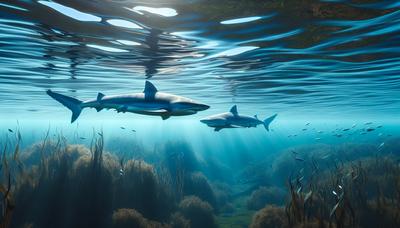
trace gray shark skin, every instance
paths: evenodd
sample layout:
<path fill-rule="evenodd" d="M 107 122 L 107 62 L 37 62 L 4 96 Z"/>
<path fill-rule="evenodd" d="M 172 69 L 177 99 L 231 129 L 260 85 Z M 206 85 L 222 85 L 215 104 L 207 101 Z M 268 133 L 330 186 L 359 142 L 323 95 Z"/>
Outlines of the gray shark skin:
<path fill-rule="evenodd" d="M 171 116 L 180 116 L 196 114 L 197 112 L 205 110 L 209 108 L 209 106 L 185 97 L 161 92 L 158 92 L 157 88 L 150 82 L 146 80 L 144 92 L 137 93 L 107 96 L 101 93 L 98 93 L 97 98 L 91 100 L 83 101 L 48 90 L 47 91 L 48 95 L 68 108 L 72 111 L 71 124 L 77 119 L 84 108 L 95 108 L 98 112 L 104 109 L 114 109 L 118 112 L 122 112 L 123 113 L 128 112 L 146 115 L 151 115 L 160 116 L 163 120 L 167 119 Z"/>
<path fill-rule="evenodd" d="M 256 127 L 261 124 L 264 126 L 267 131 L 269 131 L 269 127 L 270 123 L 274 120 L 277 114 L 265 119 L 264 121 L 259 120 L 256 114 L 254 117 L 243 115 L 238 114 L 237 107 L 238 106 L 234 105 L 229 112 L 222 113 L 206 117 L 199 121 L 203 123 L 210 127 L 213 127 L 215 132 L 225 128 L 245 128 Z"/>

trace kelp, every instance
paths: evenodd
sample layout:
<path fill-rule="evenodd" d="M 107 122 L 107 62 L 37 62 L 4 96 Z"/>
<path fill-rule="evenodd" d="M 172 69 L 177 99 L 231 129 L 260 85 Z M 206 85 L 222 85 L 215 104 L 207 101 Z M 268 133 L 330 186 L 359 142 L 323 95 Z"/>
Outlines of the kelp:
<path fill-rule="evenodd" d="M 16 142 L 12 143 L 8 137 L 6 137 L 5 142 L 3 146 L 2 151 L 0 170 L 1 174 L 0 191 L 1 195 L 0 208 L 1 208 L 0 215 L 0 228 L 6 228 L 10 226 L 12 216 L 15 206 L 13 195 L 14 190 L 13 185 L 16 183 L 13 179 L 17 178 L 16 175 L 22 175 L 23 171 L 23 165 L 19 157 L 20 150 L 20 146 L 22 139 L 19 127 L 14 131 L 9 131 L 14 134 L 15 141 Z M 14 149 L 9 155 L 8 147 L 12 144 L 14 144 Z"/>
<path fill-rule="evenodd" d="M 302 183 L 299 176 L 293 180 L 289 178 L 288 185 L 290 199 L 286 206 L 286 214 L 288 222 L 291 227 L 307 227 L 311 224 L 318 224 L 318 227 L 335 227 L 339 228 L 348 227 L 356 227 L 375 226 L 396 227 L 400 227 L 400 207 L 398 206 L 400 201 L 400 168 L 396 163 L 396 158 L 391 156 L 367 158 L 352 162 L 346 162 L 340 161 L 334 162 L 332 169 L 320 173 L 312 178 L 309 178 L 307 183 Z M 381 219 L 381 215 L 385 215 L 385 219 Z"/>

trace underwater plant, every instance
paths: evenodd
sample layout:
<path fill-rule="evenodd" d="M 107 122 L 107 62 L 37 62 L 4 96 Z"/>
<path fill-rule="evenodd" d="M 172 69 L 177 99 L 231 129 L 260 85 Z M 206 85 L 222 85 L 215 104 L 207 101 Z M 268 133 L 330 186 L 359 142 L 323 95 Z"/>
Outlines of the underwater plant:
<path fill-rule="evenodd" d="M 190 228 L 201 228 L 206 227 L 210 228 L 217 227 L 216 221 L 214 217 L 213 210 L 212 206 L 208 203 L 195 196 L 187 196 L 179 203 L 179 211 L 184 217 L 190 221 Z"/>
<path fill-rule="evenodd" d="M 155 219 L 161 221 L 167 221 L 176 205 L 168 185 L 164 186 L 152 166 L 141 160 L 131 160 L 125 161 L 110 153 L 103 151 L 104 145 L 103 134 L 99 132 L 98 137 L 93 138 L 90 148 L 80 145 L 68 145 L 62 136 L 53 142 L 49 137 L 37 145 L 33 154 L 30 148 L 26 157 L 30 164 L 23 173 L 16 177 L 15 197 L 17 206 L 12 220 L 12 227 L 19 227 L 25 224 L 30 224 L 35 227 L 109 227 L 112 212 L 121 208 L 132 208 L 148 219 Z M 41 157 L 39 159 L 30 159 L 33 155 Z"/>
<path fill-rule="evenodd" d="M 26 176 L 25 171 L 25 167 L 21 159 L 21 151 L 22 137 L 18 126 L 15 131 L 8 129 L 8 131 L 12 133 L 10 137 L 7 135 L 3 143 L 0 143 L 0 210 L 0 227 L 5 228 L 10 227 L 15 210 L 16 205 L 15 201 L 16 197 L 15 194 L 17 182 L 17 178 Z"/>
<path fill-rule="evenodd" d="M 190 228 L 190 221 L 184 217 L 181 213 L 177 212 L 173 214 L 172 213 L 171 220 L 170 224 L 172 228 Z"/>
<path fill-rule="evenodd" d="M 174 199 L 167 186 L 161 185 L 155 172 L 152 166 L 145 162 L 140 160 L 129 160 L 123 167 L 123 173 L 116 181 L 114 201 L 115 208 L 134 208 L 147 218 L 159 220 L 163 221 L 167 220 L 174 206 Z"/>
<path fill-rule="evenodd" d="M 269 205 L 260 210 L 254 215 L 251 223 L 250 228 L 263 228 L 267 227 L 274 228 L 280 228 L 289 227 L 289 223 L 288 225 L 287 220 L 284 208 L 270 205 Z"/>
<path fill-rule="evenodd" d="M 115 228 L 166 228 L 170 226 L 163 224 L 162 224 L 155 221 L 152 221 L 145 218 L 138 212 L 135 209 L 121 208 L 117 210 L 112 214 L 112 227 Z"/>
<path fill-rule="evenodd" d="M 163 147 L 161 156 L 164 158 L 162 162 L 157 165 L 158 173 L 161 177 L 161 180 L 164 180 L 164 184 L 168 186 L 172 191 L 175 197 L 178 202 L 182 199 L 185 194 L 184 192 L 186 177 L 188 175 L 192 172 L 194 172 L 199 169 L 200 165 L 198 160 L 195 154 L 189 144 L 183 141 L 179 142 L 167 142 Z"/>
<path fill-rule="evenodd" d="M 166 165 L 170 171 L 174 175 L 177 169 L 182 169 L 186 172 L 191 172 L 196 171 L 200 168 L 199 162 L 194 152 L 188 143 L 183 141 L 176 142 L 168 142 L 165 144 L 163 149 L 164 153 L 164 158 Z"/>
<path fill-rule="evenodd" d="M 286 213 L 290 226 L 315 227 L 396 227 L 400 225 L 399 215 L 400 217 L 400 208 L 393 206 L 399 203 L 400 168 L 396 162 L 397 158 L 390 156 L 382 157 L 368 157 L 349 162 L 335 163 L 332 168 L 319 173 L 311 178 L 310 177 L 306 183 L 302 177 L 297 177 L 293 180 L 289 180 L 290 199 L 286 206 Z"/>
<path fill-rule="evenodd" d="M 20 153 L 18 136 L 3 146 L 0 168 L 1 173 L 0 192 L 2 199 L 1 227 L 174 227 L 178 228 L 201 227 L 217 227 L 217 223 L 247 225 L 254 210 L 260 209 L 253 217 L 251 227 L 378 227 L 382 224 L 386 227 L 400 227 L 400 171 L 397 154 L 392 151 L 386 154 L 381 148 L 379 156 L 373 152 L 373 147 L 368 144 L 343 144 L 334 146 L 308 147 L 296 152 L 296 156 L 302 156 L 306 161 L 296 161 L 292 151 L 288 151 L 280 159 L 285 157 L 291 161 L 274 163 L 278 166 L 275 171 L 297 162 L 303 165 L 293 166 L 287 179 L 288 195 L 268 178 L 269 185 L 259 186 L 261 181 L 248 188 L 248 183 L 239 182 L 235 183 L 216 181 L 211 182 L 201 171 L 185 170 L 183 157 L 176 157 L 168 161 L 174 162 L 175 176 L 171 176 L 171 171 L 163 161 L 153 165 L 142 160 L 124 159 L 104 150 L 103 133 L 95 135 L 89 148 L 85 146 L 68 144 L 64 136 L 49 137 Z M 316 157 L 326 154 L 328 148 L 333 160 Z M 262 165 L 253 165 L 250 169 L 255 172 L 262 169 Z M 306 148 L 312 148 L 312 154 L 306 155 Z M 277 206 L 272 204 L 282 205 L 286 197 L 286 207 Z M 357 151 L 362 155 L 345 155 Z M 347 158 L 337 159 L 342 155 Z M 218 213 L 218 221 L 214 215 Z"/>
<path fill-rule="evenodd" d="M 282 180 L 286 180 L 290 176 L 300 171 L 302 176 L 306 177 L 310 177 L 315 174 L 316 168 L 321 172 L 334 168 L 334 163 L 343 163 L 355 161 L 361 158 L 371 156 L 375 156 L 377 152 L 377 146 L 374 144 L 366 144 L 344 143 L 343 144 L 333 145 L 320 144 L 297 146 L 284 150 L 275 160 L 272 165 L 273 169 L 269 176 L 273 179 L 273 182 L 284 185 L 287 184 Z"/>
<path fill-rule="evenodd" d="M 217 201 L 214 193 L 212 188 L 207 179 L 203 174 L 199 172 L 194 172 L 196 173 L 190 173 L 185 176 L 184 187 L 183 192 L 184 190 L 184 195 L 193 195 L 198 197 L 202 200 L 207 202 L 210 204 L 215 208 L 217 207 Z"/>
<path fill-rule="evenodd" d="M 284 203 L 285 198 L 286 194 L 283 190 L 277 187 L 260 187 L 260 188 L 254 191 L 253 191 L 251 195 L 247 201 L 247 208 L 253 210 L 258 210 L 264 207 L 268 204 L 283 205 Z"/>
<path fill-rule="evenodd" d="M 229 184 L 217 181 L 218 182 L 213 182 L 211 185 L 214 193 L 217 205 L 217 208 L 216 206 L 218 212 L 227 213 L 232 213 L 235 209 L 232 204 L 231 202 L 233 199 L 232 190 Z"/>
<path fill-rule="evenodd" d="M 111 205 L 111 197 L 103 197 L 112 195 L 112 175 L 110 171 L 103 166 L 103 139 L 102 136 L 94 139 L 90 150 L 80 146 L 71 146 L 62 144 L 47 157 L 42 154 L 41 163 L 33 166 L 27 172 L 33 174 L 19 179 L 16 189 L 16 208 L 12 223 L 13 226 L 18 227 L 24 224 L 29 223 L 36 227 L 86 227 L 91 226 L 102 227 L 106 227 Z M 45 146 L 46 140 L 43 143 Z"/>

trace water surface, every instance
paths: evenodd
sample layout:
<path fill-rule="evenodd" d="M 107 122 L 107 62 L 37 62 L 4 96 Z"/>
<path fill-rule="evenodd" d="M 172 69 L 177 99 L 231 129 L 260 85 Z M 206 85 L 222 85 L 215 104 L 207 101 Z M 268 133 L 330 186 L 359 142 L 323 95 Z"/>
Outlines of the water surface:
<path fill-rule="evenodd" d="M 316 117 L 327 116 L 334 118 L 375 118 L 398 119 L 400 103 L 399 52 L 398 44 L 400 12 L 396 1 L 267 1 L 238 1 L 234 3 L 227 1 L 160 1 L 148 3 L 137 1 L 21 1 L 7 0 L 0 3 L 0 112 L 3 117 L 20 118 L 62 115 L 67 112 L 44 93 L 48 88 L 81 99 L 94 98 L 99 91 L 108 94 L 142 92 L 145 78 L 151 80 L 160 90 L 194 98 L 212 106 L 204 115 L 228 110 L 232 104 L 238 104 L 240 110 L 261 115 L 269 115 L 276 112 L 289 119 L 312 116 Z M 109 119 L 117 116 L 110 111 L 99 116 L 89 112 L 83 113 L 91 118 Z M 126 114 L 131 119 L 143 118 Z"/>

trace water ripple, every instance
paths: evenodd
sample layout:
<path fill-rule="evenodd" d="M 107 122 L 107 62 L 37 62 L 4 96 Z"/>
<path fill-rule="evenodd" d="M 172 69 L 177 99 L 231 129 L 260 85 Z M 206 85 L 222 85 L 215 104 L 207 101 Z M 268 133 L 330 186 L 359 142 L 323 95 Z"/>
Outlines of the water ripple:
<path fill-rule="evenodd" d="M 93 98 L 99 91 L 111 94 L 142 90 L 144 79 L 152 79 L 161 90 L 188 96 L 212 105 L 210 112 L 224 111 L 233 103 L 239 103 L 245 109 L 260 112 L 282 112 L 293 115 L 325 114 L 334 115 L 386 115 L 392 118 L 400 114 L 400 52 L 398 45 L 400 37 L 400 4 L 396 1 L 383 1 L 366 4 L 356 4 L 350 1 L 307 1 L 307 5 L 300 1 L 292 1 L 284 5 L 276 4 L 272 1 L 237 1 L 236 5 L 227 8 L 225 0 L 212 3 L 200 0 L 185 2 L 174 1 L 157 4 L 140 1 L 46 1 L 21 1 L 5 0 L 0 5 L 0 100 L 0 115 L 6 115 L 11 104 L 16 112 L 42 115 L 53 111 L 57 108 L 43 92 L 48 88 L 81 98 Z"/>

